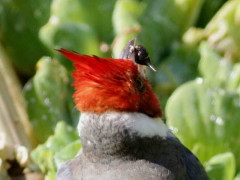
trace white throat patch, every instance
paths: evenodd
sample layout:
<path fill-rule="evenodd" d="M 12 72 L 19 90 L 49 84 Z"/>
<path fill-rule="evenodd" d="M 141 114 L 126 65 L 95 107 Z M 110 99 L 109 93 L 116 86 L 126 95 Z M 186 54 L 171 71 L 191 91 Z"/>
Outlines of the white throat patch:
<path fill-rule="evenodd" d="M 163 138 L 165 138 L 168 136 L 174 136 L 171 132 L 167 125 L 163 123 L 163 121 L 159 118 L 154 119 L 142 113 L 111 112 L 107 112 L 102 114 L 98 114 L 88 113 L 84 112 L 86 113 L 81 113 L 81 114 L 78 126 L 79 133 L 79 135 L 82 128 L 87 125 L 87 122 L 91 120 L 97 121 L 104 126 L 104 124 L 109 122 L 110 121 L 115 121 L 116 123 L 123 124 L 123 126 L 133 132 L 136 132 L 139 136 L 144 137 L 148 137 L 159 136 Z"/>
<path fill-rule="evenodd" d="M 132 130 L 138 132 L 140 136 L 146 137 L 144 136 L 150 137 L 155 136 L 159 136 L 164 138 L 170 135 L 170 131 L 166 124 L 164 124 L 162 120 L 160 118 L 156 118 L 154 119 L 145 115 L 140 113 L 136 113 L 133 117 L 134 118 L 137 120 L 133 121 L 132 127 L 130 127 Z"/>

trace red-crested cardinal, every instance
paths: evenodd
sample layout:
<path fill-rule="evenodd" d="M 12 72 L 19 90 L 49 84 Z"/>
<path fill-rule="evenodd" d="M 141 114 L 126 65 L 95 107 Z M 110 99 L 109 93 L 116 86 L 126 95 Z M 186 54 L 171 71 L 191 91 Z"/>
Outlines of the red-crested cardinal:
<path fill-rule="evenodd" d="M 156 71 L 150 62 L 147 51 L 141 46 L 135 46 L 135 40 L 131 40 L 124 49 L 119 59 L 102 58 L 95 56 L 89 56 L 67 51 L 63 49 L 58 50 L 67 58 L 73 61 L 75 69 L 73 73 L 75 90 L 74 97 L 77 109 L 81 112 L 78 128 L 82 144 L 82 148 L 78 155 L 73 159 L 64 164 L 57 173 L 57 180 L 174 180 L 207 180 L 208 178 L 204 169 L 199 161 L 171 132 L 161 119 L 162 115 L 160 104 L 149 83 L 145 76 L 145 67 L 147 66 Z"/>

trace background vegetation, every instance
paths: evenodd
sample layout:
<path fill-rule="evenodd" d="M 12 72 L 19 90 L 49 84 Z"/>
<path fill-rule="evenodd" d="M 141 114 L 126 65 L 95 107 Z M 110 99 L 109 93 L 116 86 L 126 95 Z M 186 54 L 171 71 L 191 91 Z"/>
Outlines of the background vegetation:
<path fill-rule="evenodd" d="M 79 114 L 75 108 L 71 97 L 73 90 L 71 86 L 72 80 L 71 76 L 72 66 L 70 62 L 58 54 L 54 49 L 63 48 L 85 54 L 117 58 L 124 45 L 132 38 L 137 37 L 138 43 L 144 45 L 149 52 L 153 64 L 159 72 L 155 73 L 149 72 L 149 77 L 165 111 L 165 118 L 166 122 L 172 130 L 188 148 L 196 154 L 205 167 L 211 179 L 215 180 L 240 180 L 240 65 L 240 0 L 234 0 L 142 0 L 44 0 L 13 0 L 2 0 L 0 4 L 0 42 L 4 52 L 11 60 L 24 86 L 23 91 L 29 118 L 33 127 L 38 145 L 31 153 L 31 167 L 35 166 L 46 175 L 45 179 L 53 179 L 58 168 L 65 161 L 74 157 L 81 147 L 76 131 Z"/>

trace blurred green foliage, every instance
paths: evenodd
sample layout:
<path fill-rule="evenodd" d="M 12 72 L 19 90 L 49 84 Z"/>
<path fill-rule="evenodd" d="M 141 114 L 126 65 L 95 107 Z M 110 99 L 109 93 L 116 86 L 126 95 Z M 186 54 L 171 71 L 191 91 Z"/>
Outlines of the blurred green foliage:
<path fill-rule="evenodd" d="M 218 154 L 212 157 L 206 164 L 206 169 L 211 180 L 233 180 L 235 175 L 235 160 L 233 154 L 228 152 L 229 153 L 219 154 Z"/>
<path fill-rule="evenodd" d="M 59 168 L 65 161 L 73 158 L 77 153 L 81 147 L 80 141 L 78 136 L 76 132 L 73 128 L 62 121 L 60 121 L 57 125 L 54 134 L 50 136 L 44 144 L 38 146 L 31 154 L 32 160 L 39 166 L 40 170 L 46 174 L 45 180 L 46 179 L 47 180 L 54 179 L 57 168 Z"/>
<path fill-rule="evenodd" d="M 39 0 L 27 0 L 27 4 L 25 0 L 2 0 L 0 3 L 0 41 L 5 50 L 11 59 L 16 68 L 20 73 L 27 74 L 34 74 L 34 69 L 35 63 L 44 55 L 50 55 L 49 49 L 45 47 L 38 37 L 39 28 L 45 24 L 49 17 L 50 12 L 49 11 L 51 0 L 47 0 L 43 1 Z"/>
<path fill-rule="evenodd" d="M 54 60 L 49 57 L 43 57 L 38 61 L 36 74 L 25 84 L 24 91 L 25 98 L 27 102 L 27 107 L 28 115 L 32 123 L 38 142 L 41 143 L 45 142 L 49 135 L 53 134 L 55 127 L 56 123 L 61 120 L 64 120 L 70 124 L 75 125 L 77 124 L 79 113 L 74 108 L 74 104 L 72 98 L 73 89 L 71 88 L 70 83 L 71 81 L 70 76 L 65 68 L 58 61 Z"/>
<path fill-rule="evenodd" d="M 226 0 L 214 0 L 216 1 L 210 0 L 206 0 L 202 2 L 204 3 L 203 4 L 200 12 L 201 16 L 199 16 L 196 24 L 197 27 L 202 27 L 203 29 L 206 25 L 211 19 L 222 5 L 226 2 L 228 1 Z"/>
<path fill-rule="evenodd" d="M 240 95 L 239 93 L 240 83 L 240 64 L 231 65 L 231 64 L 223 59 L 206 44 L 204 43 L 200 46 L 201 58 L 199 64 L 199 66 L 202 76 L 179 87 L 173 94 L 168 101 L 166 109 L 167 121 L 170 126 L 177 129 L 177 135 L 187 147 L 188 147 L 199 157 L 202 162 L 205 162 L 213 156 L 219 153 L 228 152 L 234 153 L 237 165 L 240 165 L 239 156 L 239 152 L 240 144 L 235 142 L 240 142 L 240 133 L 238 125 L 239 121 Z"/>
<path fill-rule="evenodd" d="M 240 158 L 239 154 L 240 144 L 239 122 L 240 96 L 240 4 L 239 0 L 170 0 L 166 1 L 154 0 L 87 0 L 48 0 L 42 1 L 24 0 L 2 0 L 0 4 L 0 42 L 14 64 L 17 71 L 32 78 L 25 84 L 24 91 L 28 113 L 39 142 L 44 144 L 38 146 L 32 153 L 33 160 L 39 167 L 41 171 L 47 174 L 46 179 L 53 179 L 57 169 L 64 161 L 74 157 L 80 147 L 77 136 L 69 126 L 76 127 L 79 114 L 75 108 L 72 99 L 71 74 L 72 64 L 53 49 L 62 48 L 86 54 L 117 58 L 125 45 L 131 38 L 137 37 L 138 43 L 147 48 L 154 66 L 158 69 L 157 73 L 149 72 L 149 78 L 164 108 L 166 107 L 166 118 L 168 124 L 184 144 L 199 157 L 204 164 L 211 179 L 235 180 L 240 179 Z M 33 75 L 35 66 L 37 67 L 34 77 Z"/>

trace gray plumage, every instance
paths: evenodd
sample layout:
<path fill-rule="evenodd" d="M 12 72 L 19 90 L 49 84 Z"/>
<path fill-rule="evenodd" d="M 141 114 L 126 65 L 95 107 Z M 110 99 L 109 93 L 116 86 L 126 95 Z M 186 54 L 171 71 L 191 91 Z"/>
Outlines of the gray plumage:
<path fill-rule="evenodd" d="M 106 113 L 99 115 L 90 113 L 83 115 L 80 121 L 80 136 L 83 147 L 77 157 L 69 161 L 62 166 L 58 172 L 56 180 L 206 180 L 208 179 L 204 169 L 198 160 L 187 148 L 183 146 L 177 138 L 167 129 L 165 133 L 155 133 L 153 128 L 153 133 L 149 132 L 144 129 L 136 129 L 134 126 L 138 123 L 137 118 L 146 120 L 146 122 L 151 121 L 150 118 L 143 114 L 139 113 Z M 148 126 L 148 122 L 140 125 Z"/>

